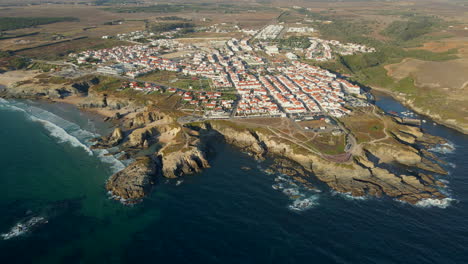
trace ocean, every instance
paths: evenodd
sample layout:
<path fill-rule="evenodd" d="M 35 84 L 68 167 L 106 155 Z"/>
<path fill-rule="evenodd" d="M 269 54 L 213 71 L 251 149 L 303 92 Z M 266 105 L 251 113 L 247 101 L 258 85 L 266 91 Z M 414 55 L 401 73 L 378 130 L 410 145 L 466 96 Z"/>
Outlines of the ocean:
<path fill-rule="evenodd" d="M 109 199 L 104 186 L 106 178 L 126 165 L 102 151 L 89 150 L 90 138 L 111 132 L 111 127 L 92 114 L 80 112 L 74 106 L 26 101 L 0 101 L 0 233 L 6 233 L 17 223 L 35 216 L 45 217 L 49 222 L 21 236 L 0 241 L 0 257 L 3 263 L 225 263 L 468 263 L 468 136 L 428 121 L 422 125 L 427 132 L 448 139 L 455 148 L 453 152 L 436 149 L 431 150 L 448 163 L 445 167 L 451 174 L 442 177 L 449 187 L 443 191 L 452 199 L 444 204 L 435 205 L 428 202 L 414 206 L 386 198 L 371 198 L 357 199 L 330 191 L 325 185 L 318 184 L 319 191 L 299 189 L 301 195 L 314 202 L 307 210 L 294 210 L 294 201 L 271 186 L 285 180 L 264 171 L 269 161 L 259 162 L 225 144 L 214 144 L 217 150 L 210 159 L 212 167 L 199 174 L 186 176 L 180 182 L 161 180 L 149 197 L 140 204 L 130 207 Z M 402 105 L 388 97 L 380 96 L 376 103 L 386 111 L 408 111 Z"/>

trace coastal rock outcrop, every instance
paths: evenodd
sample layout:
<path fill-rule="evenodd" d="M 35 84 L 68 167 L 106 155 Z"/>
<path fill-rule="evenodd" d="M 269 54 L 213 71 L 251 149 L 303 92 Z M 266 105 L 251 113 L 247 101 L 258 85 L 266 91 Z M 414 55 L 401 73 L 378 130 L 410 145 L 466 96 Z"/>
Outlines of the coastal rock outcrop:
<path fill-rule="evenodd" d="M 124 169 L 111 176 L 106 183 L 106 189 L 120 198 L 127 200 L 133 200 L 140 199 L 147 195 L 151 188 L 151 186 L 154 182 L 154 178 L 156 173 L 156 164 L 148 155 L 143 157 L 139 157 L 132 163 Z"/>
<path fill-rule="evenodd" d="M 267 153 L 265 148 L 258 139 L 256 134 L 251 132 L 247 129 L 242 130 L 228 127 L 215 123 L 211 124 L 211 128 L 221 133 L 226 141 L 228 143 L 235 146 L 241 150 L 250 153 L 258 158 L 262 157 Z"/>
<path fill-rule="evenodd" d="M 198 148 L 194 147 L 185 147 L 181 149 L 167 154 L 161 154 L 162 164 L 162 175 L 167 178 L 175 178 L 179 177 L 183 175 L 191 174 L 201 172 L 203 168 L 208 168 L 209 164 L 204 155 Z"/>
<path fill-rule="evenodd" d="M 108 136 L 104 136 L 95 140 L 95 144 L 90 147 L 93 149 L 102 149 L 114 147 L 121 143 L 124 139 L 124 135 L 121 129 L 119 128 L 115 128 L 111 135 Z"/>
<path fill-rule="evenodd" d="M 142 127 L 144 128 L 139 128 L 134 130 L 129 134 L 128 139 L 124 144 L 124 147 L 128 147 L 133 148 L 138 147 L 143 148 L 146 140 L 148 146 L 148 141 L 150 141 L 152 137 L 156 134 L 156 129 L 152 127 Z"/>
<path fill-rule="evenodd" d="M 396 162 L 404 165 L 411 166 L 419 163 L 423 160 L 419 154 L 418 150 L 410 146 L 406 145 L 398 144 L 398 141 L 393 144 L 369 145 L 365 146 L 364 149 L 377 158 L 380 162 L 385 163 L 389 163 Z"/>
<path fill-rule="evenodd" d="M 261 129 L 255 131 L 246 129 L 236 129 L 214 123 L 208 126 L 223 135 L 227 142 L 247 151 L 253 151 L 255 156 L 268 154 L 289 159 L 303 167 L 297 171 L 286 168 L 285 172 L 290 173 L 301 172 L 302 168 L 307 171 L 314 173 L 317 178 L 335 190 L 342 193 L 348 193 L 354 196 L 362 196 L 369 195 L 379 197 L 385 195 L 413 204 L 425 198 L 435 198 L 439 199 L 446 197 L 433 186 L 439 186 L 438 181 L 434 180 L 430 181 L 428 177 L 423 178 L 410 175 L 397 175 L 383 168 L 378 167 L 364 156 L 359 156 L 353 160 L 340 163 L 329 160 L 319 154 L 304 149 L 300 150 L 292 147 L 293 143 L 290 144 Z M 397 162 L 406 166 L 415 166 L 422 163 L 422 159 L 417 150 L 410 146 L 395 141 L 395 146 L 388 145 L 389 147 L 380 146 L 375 148 L 370 147 L 366 150 L 373 154 L 379 161 L 384 163 Z M 416 130 L 411 132 L 417 134 Z"/>

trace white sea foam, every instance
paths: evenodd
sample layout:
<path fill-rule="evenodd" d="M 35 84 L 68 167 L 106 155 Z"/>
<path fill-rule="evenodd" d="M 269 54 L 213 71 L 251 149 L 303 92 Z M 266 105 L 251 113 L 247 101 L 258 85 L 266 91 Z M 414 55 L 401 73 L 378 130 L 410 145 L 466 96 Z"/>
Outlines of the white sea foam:
<path fill-rule="evenodd" d="M 416 203 L 416 206 L 425 208 L 432 207 L 438 207 L 443 209 L 448 207 L 455 199 L 450 198 L 436 199 L 430 198 L 426 198 L 428 199 L 424 199 Z"/>
<path fill-rule="evenodd" d="M 313 195 L 306 198 L 302 197 L 295 199 L 293 203 L 287 207 L 290 209 L 296 211 L 304 211 L 313 207 L 314 206 L 318 205 L 317 199 L 318 201 L 318 195 Z"/>
<path fill-rule="evenodd" d="M 79 125 L 64 119 L 50 112 L 40 108 L 15 101 L 8 101 L 0 98 L 0 108 L 21 112 L 24 112 L 29 120 L 42 124 L 52 137 L 56 138 L 59 143 L 67 143 L 75 147 L 83 148 L 89 155 L 97 154 L 95 155 L 103 162 L 111 165 L 112 172 L 115 173 L 125 168 L 124 164 L 113 156 L 111 155 L 107 155 L 110 151 L 105 149 L 92 151 L 90 147 L 93 143 L 90 142 L 91 139 L 99 136 L 98 134 L 82 129 Z"/>
<path fill-rule="evenodd" d="M 62 128 L 49 121 L 40 119 L 33 116 L 29 116 L 29 118 L 33 121 L 41 123 L 49 132 L 51 136 L 57 139 L 59 143 L 68 143 L 73 146 L 75 147 L 79 147 L 85 150 L 89 155 L 93 155 L 93 153 L 86 145 L 81 142 L 75 137 L 69 134 Z"/>
<path fill-rule="evenodd" d="M 117 159 L 112 155 L 106 155 L 109 153 L 108 150 L 103 149 L 101 150 L 95 150 L 95 152 L 100 160 L 105 163 L 107 163 L 111 165 L 111 169 L 113 173 L 116 173 L 122 170 L 126 167 L 122 162 Z"/>
<path fill-rule="evenodd" d="M 452 168 L 456 168 L 456 164 L 449 162 L 446 164 Z"/>
<path fill-rule="evenodd" d="M 7 101 L 3 99 L 0 98 L 0 109 L 13 110 L 11 111 L 22 112 L 26 112 L 25 110 L 19 107 L 15 106 L 11 104 Z"/>
<path fill-rule="evenodd" d="M 445 179 L 438 179 L 438 180 L 446 185 L 449 184 L 449 181 Z"/>
<path fill-rule="evenodd" d="M 306 186 L 299 182 L 296 182 L 292 177 L 285 175 L 279 175 L 274 179 L 275 183 L 272 186 L 273 189 L 280 191 L 290 199 L 292 200 L 292 203 L 288 205 L 288 208 L 295 211 L 303 211 L 309 209 L 318 204 L 317 201 L 319 196 L 316 189 L 312 189 Z"/>
<path fill-rule="evenodd" d="M 453 153 L 456 149 L 455 145 L 452 143 L 450 142 L 446 142 L 448 143 L 441 144 L 431 148 L 428 150 L 430 151 L 443 154 L 448 154 Z"/>
<path fill-rule="evenodd" d="M 331 193 L 334 196 L 339 196 L 349 200 L 368 200 L 369 198 L 370 197 L 364 196 L 355 196 L 348 192 L 349 193 L 343 193 L 332 190 Z"/>

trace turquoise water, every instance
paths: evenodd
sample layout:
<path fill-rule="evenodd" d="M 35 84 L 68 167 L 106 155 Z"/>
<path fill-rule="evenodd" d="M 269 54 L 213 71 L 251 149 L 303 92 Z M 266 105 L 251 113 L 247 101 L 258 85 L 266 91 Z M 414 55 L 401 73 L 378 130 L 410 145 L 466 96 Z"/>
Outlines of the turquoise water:
<path fill-rule="evenodd" d="M 468 263 L 468 220 L 467 137 L 452 130 L 428 122 L 423 126 L 432 133 L 447 138 L 457 147 L 454 153 L 437 154 L 451 163 L 447 167 L 451 174 L 445 177 L 449 186 L 445 191 L 454 199 L 447 208 L 414 206 L 383 198 L 355 199 L 331 192 L 322 184 L 316 183 L 321 192 L 311 192 L 304 194 L 315 198 L 314 207 L 300 213 L 289 208 L 292 202 L 288 197 L 272 188 L 276 176 L 263 173 L 266 163 L 260 163 L 224 144 L 214 142 L 216 153 L 210 158 L 212 167 L 200 174 L 185 177 L 181 185 L 163 180 L 143 203 L 133 207 L 127 207 L 109 199 L 104 188 L 105 179 L 123 166 L 116 160 L 90 151 L 88 139 L 97 134 L 108 132 L 110 128 L 93 115 L 81 113 L 67 105 L 0 101 L 0 189 L 0 233 L 6 232 L 19 221 L 37 215 L 48 218 L 49 222 L 24 236 L 0 242 L 0 258 L 8 263 L 152 263 L 159 262 L 182 263 L 294 263 L 303 262 L 326 263 Z M 377 103 L 386 110 L 404 111 L 403 106 L 384 96 Z M 251 170 L 242 170 L 241 166 L 249 166 Z"/>

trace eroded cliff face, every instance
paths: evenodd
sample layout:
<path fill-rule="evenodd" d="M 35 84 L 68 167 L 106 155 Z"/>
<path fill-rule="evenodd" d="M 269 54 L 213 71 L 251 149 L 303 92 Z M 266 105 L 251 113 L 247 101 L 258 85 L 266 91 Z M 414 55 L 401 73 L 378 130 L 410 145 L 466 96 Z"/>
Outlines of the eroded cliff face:
<path fill-rule="evenodd" d="M 441 139 L 424 134 L 419 128 L 401 125 L 389 132 L 391 138 L 370 144 L 364 144 L 361 150 L 355 153 L 352 159 L 346 162 L 338 162 L 318 153 L 303 149 L 293 143 L 275 137 L 265 129 L 249 129 L 227 123 L 209 122 L 201 126 L 202 132 L 216 131 L 223 136 L 226 142 L 235 146 L 241 150 L 252 154 L 255 158 L 262 159 L 269 155 L 284 160 L 273 169 L 282 173 L 293 174 L 307 184 L 307 172 L 312 173 L 320 180 L 338 192 L 349 193 L 355 196 L 371 195 L 379 197 L 384 195 L 414 204 L 424 198 L 445 198 L 435 187 L 444 185 L 426 172 L 415 175 L 410 170 L 415 168 L 434 173 L 442 174 L 446 173 L 441 167 L 430 159 L 435 160 L 428 152 L 417 148 L 416 144 L 427 145 L 441 143 Z M 115 115 L 108 120 L 117 120 L 118 127 L 109 135 L 97 139 L 94 148 L 106 148 L 117 147 L 126 152 L 126 157 L 136 159 L 127 168 L 111 176 L 105 187 L 118 197 L 128 200 L 138 200 L 148 193 L 157 177 L 175 178 L 198 172 L 209 167 L 199 133 L 178 123 L 174 114 L 137 104 L 133 98 L 118 97 L 91 89 L 99 80 L 89 79 L 74 83 L 62 83 L 42 85 L 40 80 L 22 82 L 8 90 L 1 96 L 25 98 L 45 98 L 52 99 L 72 95 L 84 99 L 74 103 L 81 107 L 112 110 Z M 401 164 L 409 168 L 407 173 L 396 173 L 385 165 L 393 163 Z M 141 157 L 139 152 L 155 144 L 160 145 L 155 152 Z"/>
<path fill-rule="evenodd" d="M 141 111 L 122 118 L 122 128 L 116 128 L 111 135 L 100 138 L 94 146 L 96 148 L 106 148 L 118 146 L 121 150 L 126 152 L 130 158 L 136 156 L 138 157 L 134 163 L 130 164 L 126 169 L 113 175 L 109 180 L 106 187 L 112 194 L 125 200 L 142 198 L 150 188 L 154 179 L 159 177 L 176 178 L 185 175 L 199 172 L 203 169 L 209 167 L 209 164 L 202 149 L 203 147 L 200 141 L 198 132 L 183 127 L 170 115 L 151 108 L 145 108 Z M 161 147 L 155 152 L 146 157 L 142 158 L 137 156 L 140 151 L 147 148 L 153 144 L 157 144 Z"/>
<path fill-rule="evenodd" d="M 327 158 L 311 152 L 306 154 L 297 151 L 284 141 L 280 142 L 272 135 L 264 132 L 245 129 L 231 128 L 224 125 L 212 123 L 210 127 L 223 135 L 227 142 L 239 147 L 244 151 L 252 152 L 254 156 L 261 157 L 268 154 L 287 158 L 299 164 L 307 171 L 313 173 L 320 180 L 338 192 L 349 193 L 355 196 L 369 195 L 379 197 L 385 195 L 413 204 L 425 198 L 445 198 L 436 188 L 442 184 L 430 176 L 424 176 L 398 175 L 393 173 L 369 160 L 365 155 L 357 156 L 348 162 L 340 163 L 328 160 Z M 417 166 L 421 164 L 422 159 L 417 150 L 410 146 L 396 142 L 394 146 L 388 147 L 381 146 L 375 149 L 371 148 L 373 154 L 379 158 L 380 162 L 385 163 L 397 162 L 409 166 Z M 416 131 L 412 132 L 418 136 L 422 136 Z"/>
<path fill-rule="evenodd" d="M 4 97 L 11 98 L 34 98 L 57 99 L 72 95 L 82 95 L 82 91 L 74 87 L 69 83 L 43 83 L 35 79 L 25 81 L 17 83 L 5 88 L 7 92 Z"/>
<path fill-rule="evenodd" d="M 205 157 L 204 153 L 200 151 L 197 147 L 190 146 L 177 151 L 172 152 L 168 154 L 161 154 L 162 162 L 162 175 L 167 178 L 176 178 L 181 176 L 200 172 L 204 169 L 209 167 L 209 164 Z"/>
<path fill-rule="evenodd" d="M 151 157 L 145 156 L 143 157 L 139 157 L 131 164 L 121 171 L 111 176 L 106 183 L 106 188 L 114 195 L 125 200 L 137 200 L 142 198 L 148 194 L 151 189 L 151 187 L 154 183 L 156 177 L 157 167 L 156 162 Z"/>
<path fill-rule="evenodd" d="M 399 144 L 395 141 L 390 144 L 384 144 L 368 145 L 364 147 L 364 149 L 379 159 L 379 162 L 385 163 L 389 163 L 396 162 L 405 165 L 410 166 L 415 165 L 421 162 L 422 160 L 421 156 L 419 155 L 419 151 L 412 147 L 407 145 Z"/>

